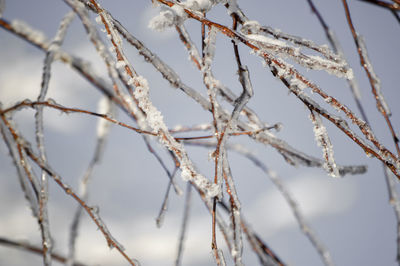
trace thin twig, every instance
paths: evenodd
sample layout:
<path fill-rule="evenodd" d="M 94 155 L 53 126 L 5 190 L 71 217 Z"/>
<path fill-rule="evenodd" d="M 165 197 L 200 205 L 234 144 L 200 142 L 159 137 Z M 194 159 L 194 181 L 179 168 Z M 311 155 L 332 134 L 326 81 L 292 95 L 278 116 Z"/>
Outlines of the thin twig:
<path fill-rule="evenodd" d="M 400 157 L 399 139 L 396 134 L 390 119 L 390 112 L 380 90 L 380 86 L 378 78 L 374 72 L 367 56 L 366 48 L 364 43 L 362 37 L 357 33 L 352 21 L 349 8 L 346 0 L 342 0 L 348 24 L 350 28 L 354 41 L 356 45 L 360 60 L 360 64 L 364 69 L 366 73 L 369 80 L 376 103 L 377 108 L 384 118 L 385 119 L 391 133 L 397 152 L 398 156 Z M 400 5 L 398 8 L 400 9 Z"/>
<path fill-rule="evenodd" d="M 49 266 L 51 265 L 52 239 L 50 234 L 47 201 L 48 203 L 48 178 L 46 172 L 42 170 L 41 177 L 41 189 L 39 195 L 39 224 L 41 229 L 43 252 L 44 265 Z M 40 93 L 37 99 L 38 102 L 44 101 L 48 90 L 51 73 L 51 65 L 55 57 L 55 51 L 62 45 L 68 28 L 74 17 L 74 12 L 68 12 L 61 22 L 55 37 L 51 42 L 44 61 L 42 80 Z M 39 105 L 36 106 L 35 121 L 37 146 L 39 151 L 39 155 L 44 162 L 47 162 L 47 158 L 45 150 L 43 126 L 43 106 Z"/>
<path fill-rule="evenodd" d="M 16 241 L 2 237 L 0 237 L 0 244 L 6 246 L 12 247 L 26 251 L 31 252 L 34 254 L 41 255 L 43 254 L 43 250 L 41 247 L 33 245 L 30 244 L 22 241 Z M 64 256 L 60 254 L 53 252 L 51 254 L 52 259 L 61 263 L 65 263 L 67 261 L 67 257 Z M 87 265 L 79 262 L 76 262 L 71 266 L 84 266 Z"/>
<path fill-rule="evenodd" d="M 70 196 L 78 202 L 85 210 L 105 237 L 107 243 L 110 248 L 116 248 L 127 261 L 133 266 L 137 265 L 134 259 L 131 259 L 124 251 L 124 249 L 120 243 L 113 237 L 103 221 L 99 215 L 99 211 L 97 207 L 91 207 L 80 197 L 73 190 L 70 186 L 66 184 L 60 176 L 54 171 L 52 169 L 47 162 L 45 162 L 37 155 L 33 151 L 29 146 L 25 140 L 17 133 L 10 123 L 3 114 L 1 116 L 2 120 L 12 135 L 19 149 L 24 151 L 29 158 L 39 167 L 47 173 L 62 189 L 66 194 Z"/>
<path fill-rule="evenodd" d="M 398 2 L 392 4 L 384 1 L 376 0 L 358 0 L 360 1 L 372 4 L 378 6 L 386 8 L 392 11 L 400 11 L 400 3 Z"/>
<path fill-rule="evenodd" d="M 175 260 L 175 265 L 177 266 L 181 265 L 182 258 L 183 254 L 184 242 L 188 225 L 189 215 L 191 204 L 191 194 L 192 188 L 191 190 L 192 185 L 189 183 L 187 183 L 186 190 L 185 203 L 184 208 L 181 228 L 177 253 Z"/>

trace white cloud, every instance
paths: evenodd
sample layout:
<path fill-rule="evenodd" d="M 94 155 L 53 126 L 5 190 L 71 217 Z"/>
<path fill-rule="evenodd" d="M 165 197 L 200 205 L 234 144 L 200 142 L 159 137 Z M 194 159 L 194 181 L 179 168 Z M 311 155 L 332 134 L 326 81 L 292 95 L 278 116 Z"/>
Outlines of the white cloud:
<path fill-rule="evenodd" d="M 309 176 L 304 175 L 291 178 L 290 181 L 286 180 L 285 184 L 300 209 L 308 221 L 326 215 L 334 215 L 347 210 L 351 208 L 355 201 L 357 196 L 357 188 L 354 182 L 333 179 L 326 176 L 309 175 Z M 272 234 L 289 227 L 299 227 L 291 210 L 281 194 L 275 187 L 271 187 L 268 191 L 259 197 L 251 210 L 249 214 L 254 217 L 261 220 L 259 224 L 262 226 L 261 230 L 267 234 Z"/>
<path fill-rule="evenodd" d="M 13 41 L 6 44 L 8 47 L 0 51 L 0 57 L 9 59 L 0 62 L 0 67 L 3 71 L 0 71 L 0 100 L 4 107 L 9 107 L 19 101 L 27 99 L 36 100 L 40 91 L 41 84 L 44 53 L 29 53 L 23 46 L 17 45 L 13 46 Z M 47 98 L 55 99 L 58 103 L 68 105 L 74 103 L 71 107 L 86 106 L 89 101 L 88 97 L 85 97 L 86 93 L 83 89 L 85 84 L 82 78 L 81 78 L 69 68 L 56 62 L 52 66 L 52 71 Z M 46 114 L 45 125 L 58 132 L 71 133 L 79 129 L 84 124 L 67 119 L 60 119 L 59 113 L 50 112 Z M 21 115 L 22 123 L 29 124 L 34 120 L 31 112 L 23 112 Z M 90 43 L 79 45 L 74 49 L 80 53 L 93 49 Z"/>

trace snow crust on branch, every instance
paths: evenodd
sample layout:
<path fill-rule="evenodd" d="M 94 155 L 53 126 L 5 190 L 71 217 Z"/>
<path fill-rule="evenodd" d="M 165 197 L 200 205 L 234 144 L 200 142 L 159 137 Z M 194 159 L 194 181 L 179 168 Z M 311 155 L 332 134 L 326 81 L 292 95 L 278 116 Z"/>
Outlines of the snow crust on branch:
<path fill-rule="evenodd" d="M 207 0 L 188 0 L 181 4 L 186 8 L 191 9 L 191 10 L 196 11 L 203 12 L 201 13 L 207 12 L 214 6 L 217 1 Z"/>
<path fill-rule="evenodd" d="M 12 20 L 11 25 L 15 31 L 17 33 L 22 35 L 27 36 L 27 39 L 30 40 L 35 43 L 46 43 L 47 39 L 44 33 L 38 30 L 34 29 L 28 24 L 24 21 L 20 20 Z"/>
<path fill-rule="evenodd" d="M 177 4 L 165 10 L 160 12 L 157 16 L 150 20 L 149 25 L 148 25 L 150 29 L 161 32 L 165 30 L 165 29 L 173 26 L 176 25 L 182 24 L 187 17 L 183 7 Z"/>
<path fill-rule="evenodd" d="M 334 157 L 333 147 L 329 137 L 326 129 L 322 122 L 321 117 L 316 112 L 311 111 L 310 118 L 314 125 L 314 132 L 317 143 L 322 148 L 323 152 L 323 156 L 325 161 L 323 165 L 324 169 L 327 171 L 330 176 L 335 177 L 339 177 L 340 175 Z"/>
<path fill-rule="evenodd" d="M 132 77 L 131 82 L 137 86 L 133 94 L 138 101 L 139 107 L 143 110 L 146 115 L 146 122 L 152 129 L 158 133 L 161 143 L 170 150 L 175 152 L 180 162 L 181 175 L 183 180 L 187 181 L 191 181 L 201 190 L 206 193 L 206 197 L 212 198 L 220 193 L 220 189 L 217 185 L 213 184 L 205 177 L 197 172 L 193 164 L 190 160 L 182 144 L 177 142 L 170 134 L 167 127 L 164 122 L 162 114 L 152 103 L 149 98 L 149 90 L 148 81 L 142 76 Z"/>
<path fill-rule="evenodd" d="M 380 80 L 376 74 L 371 62 L 370 62 L 365 42 L 364 38 L 360 35 L 357 36 L 357 41 L 359 45 L 360 49 L 365 61 L 365 65 L 363 65 L 367 68 L 371 75 L 373 82 L 375 86 L 377 95 L 377 99 L 383 109 L 389 116 L 391 115 L 391 111 L 382 93 Z"/>
<path fill-rule="evenodd" d="M 317 46 L 311 41 L 294 36 L 282 33 L 280 31 L 272 29 L 268 27 L 263 27 L 256 21 L 246 21 L 243 25 L 241 31 L 245 38 L 249 40 L 250 43 L 258 47 L 262 51 L 272 54 L 283 59 L 288 58 L 309 69 L 318 70 L 323 70 L 332 75 L 342 78 L 353 79 L 353 72 L 345 60 L 340 59 L 340 56 L 336 55 L 325 46 Z M 323 57 L 316 55 L 307 55 L 300 50 L 303 48 L 313 49 L 323 55 Z M 290 41 L 297 46 L 292 45 L 282 40 Z M 275 38 L 268 37 L 267 34 L 271 35 Z"/>
<path fill-rule="evenodd" d="M 134 96 L 138 101 L 139 107 L 145 112 L 147 117 L 146 120 L 149 125 L 153 130 L 157 132 L 161 129 L 166 131 L 168 130 L 163 121 L 163 117 L 160 111 L 158 111 L 156 107 L 152 104 L 149 98 L 149 88 L 147 80 L 143 76 L 139 76 L 132 79 L 133 83 L 138 84 L 134 92 Z"/>

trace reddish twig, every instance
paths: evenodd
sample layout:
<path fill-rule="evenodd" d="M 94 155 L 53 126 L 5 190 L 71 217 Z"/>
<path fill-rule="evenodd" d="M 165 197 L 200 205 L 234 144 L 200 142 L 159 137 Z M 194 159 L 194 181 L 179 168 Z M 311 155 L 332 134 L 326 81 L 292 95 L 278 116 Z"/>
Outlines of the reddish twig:
<path fill-rule="evenodd" d="M 378 94 L 376 84 L 376 80 L 371 72 L 365 57 L 363 49 L 360 43 L 360 37 L 356 31 L 352 21 L 349 8 L 346 0 L 342 0 L 343 5 L 344 7 L 347 20 L 349 26 L 355 43 L 357 47 L 357 49 L 360 59 L 360 64 L 364 69 L 368 77 L 372 90 L 372 92 L 375 98 L 378 111 L 380 112 L 386 121 L 387 124 L 392 135 L 393 140 L 397 151 L 398 156 L 400 157 L 399 139 L 396 134 L 388 114 L 383 105 L 382 100 Z M 400 6 L 399 9 L 400 11 Z"/>
<path fill-rule="evenodd" d="M 41 247 L 24 242 L 11 240 L 3 237 L 0 237 L 0 244 L 2 245 L 16 248 L 31 252 L 38 255 L 42 255 L 43 254 L 43 250 Z M 53 252 L 51 254 L 52 259 L 61 263 L 66 263 L 68 258 L 60 254 Z M 84 266 L 87 265 L 79 262 L 75 262 L 72 266 Z"/>

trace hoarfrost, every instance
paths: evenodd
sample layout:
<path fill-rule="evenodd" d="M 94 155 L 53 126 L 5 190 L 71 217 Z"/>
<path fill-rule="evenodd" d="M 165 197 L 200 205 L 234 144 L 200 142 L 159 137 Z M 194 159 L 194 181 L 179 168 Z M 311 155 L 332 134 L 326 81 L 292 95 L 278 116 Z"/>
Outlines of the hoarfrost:
<path fill-rule="evenodd" d="M 325 127 L 323 124 L 319 114 L 315 113 L 316 112 L 311 111 L 310 118 L 314 125 L 314 131 L 316 140 L 318 145 L 322 148 L 323 152 L 323 156 L 325 161 L 323 165 L 324 169 L 333 177 L 339 177 L 340 175 L 334 157 L 333 147 Z"/>
<path fill-rule="evenodd" d="M 135 81 L 135 79 L 134 78 L 130 78 L 127 83 L 129 85 L 133 85 Z"/>
<path fill-rule="evenodd" d="M 161 130 L 168 131 L 163 121 L 163 117 L 160 111 L 159 111 L 154 107 L 149 98 L 149 89 L 147 80 L 141 76 L 132 78 L 135 84 L 140 84 L 136 88 L 134 92 L 134 96 L 135 96 L 139 103 L 139 107 L 146 113 L 147 119 L 146 119 L 149 125 L 153 130 L 157 132 L 161 129 Z"/>
<path fill-rule="evenodd" d="M 211 28 L 208 33 L 208 35 L 205 40 L 206 46 L 205 44 L 204 53 L 204 60 L 203 58 L 204 67 L 203 71 L 207 71 L 206 72 L 210 71 L 211 64 L 214 58 L 216 45 L 215 46 L 216 39 L 216 35 L 217 31 L 215 27 L 211 27 Z"/>
<path fill-rule="evenodd" d="M 203 13 L 206 12 L 207 12 L 211 9 L 213 5 L 212 1 L 208 0 L 189 0 L 183 3 L 183 5 L 187 8 L 195 11 L 199 11 Z"/>
<path fill-rule="evenodd" d="M 11 25 L 16 32 L 16 33 L 27 36 L 28 39 L 33 41 L 35 43 L 43 43 L 47 42 L 47 38 L 45 37 L 44 33 L 38 30 L 32 29 L 30 25 L 23 21 L 19 20 L 13 20 L 11 24 Z"/>
<path fill-rule="evenodd" d="M 157 31 L 161 32 L 165 30 L 165 29 L 174 25 L 174 15 L 171 10 L 167 10 L 166 11 L 162 11 L 159 15 L 150 20 L 149 27 L 150 28 Z"/>
<path fill-rule="evenodd" d="M 304 82 L 299 79 L 295 77 L 293 77 L 290 81 L 290 86 L 295 86 L 297 89 L 302 90 L 303 90 L 308 87 Z"/>
<path fill-rule="evenodd" d="M 357 35 L 357 41 L 358 43 L 365 62 L 364 67 L 368 69 L 368 71 L 371 75 L 376 91 L 377 97 L 377 101 L 382 107 L 385 112 L 390 116 L 391 112 L 387 103 L 382 93 L 381 88 L 381 84 L 380 80 L 376 74 L 370 61 L 364 39 L 361 35 Z"/>
<path fill-rule="evenodd" d="M 184 8 L 177 4 L 176 4 L 170 8 L 174 12 L 177 17 L 176 19 L 181 20 L 185 19 L 186 18 L 186 14 Z"/>
<path fill-rule="evenodd" d="M 116 62 L 115 67 L 119 69 L 125 67 L 126 66 L 126 62 L 124 60 L 120 60 Z"/>
<path fill-rule="evenodd" d="M 165 30 L 165 29 L 173 26 L 179 24 L 183 23 L 187 16 L 183 8 L 177 4 L 176 3 L 173 7 L 167 10 L 162 11 L 156 16 L 150 20 L 148 27 L 152 29 L 153 30 L 161 32 Z"/>
<path fill-rule="evenodd" d="M 260 30 L 261 27 L 258 21 L 251 20 L 247 20 L 243 25 L 241 32 L 245 34 L 257 34 Z"/>
<path fill-rule="evenodd" d="M 263 35 L 257 34 L 249 34 L 245 36 L 251 40 L 251 41 L 255 41 L 257 44 L 261 44 L 263 48 L 271 49 L 275 47 L 272 46 L 278 46 L 285 47 L 288 45 L 284 42 L 279 40 L 273 39 Z"/>

